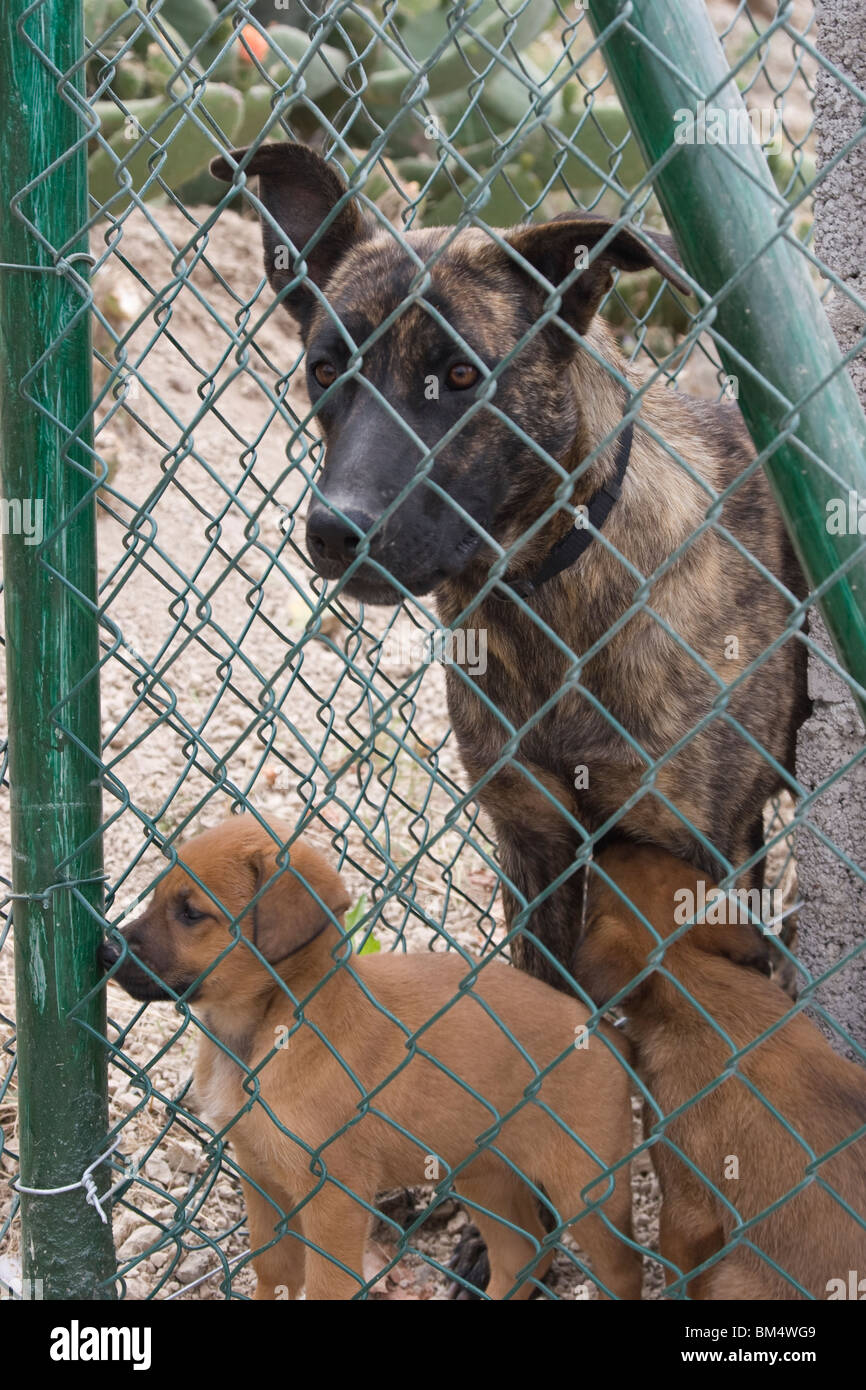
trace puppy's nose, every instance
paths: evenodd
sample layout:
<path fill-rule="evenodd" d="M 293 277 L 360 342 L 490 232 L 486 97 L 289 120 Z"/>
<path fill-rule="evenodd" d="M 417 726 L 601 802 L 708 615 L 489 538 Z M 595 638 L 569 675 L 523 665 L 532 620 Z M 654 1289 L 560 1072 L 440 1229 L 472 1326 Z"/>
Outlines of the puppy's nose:
<path fill-rule="evenodd" d="M 353 559 L 362 536 L 370 529 L 376 519 L 360 511 L 350 510 L 339 516 L 322 503 L 314 503 L 308 514 L 306 532 L 308 546 L 313 560 L 325 560 L 345 568 Z"/>
<path fill-rule="evenodd" d="M 119 947 L 113 943 L 105 941 L 99 947 L 97 952 L 100 963 L 105 970 L 108 970 L 114 966 L 120 958 L 121 952 Z"/>

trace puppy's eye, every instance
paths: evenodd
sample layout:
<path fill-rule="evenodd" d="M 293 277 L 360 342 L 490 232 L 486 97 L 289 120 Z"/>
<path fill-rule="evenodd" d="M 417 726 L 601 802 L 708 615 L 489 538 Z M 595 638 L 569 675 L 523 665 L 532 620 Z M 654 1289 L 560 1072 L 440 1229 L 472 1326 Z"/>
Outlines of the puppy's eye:
<path fill-rule="evenodd" d="M 333 384 L 336 379 L 338 374 L 336 368 L 330 363 L 326 361 L 320 361 L 313 366 L 313 375 L 320 386 L 326 388 Z"/>
<path fill-rule="evenodd" d="M 480 373 L 473 365 L 466 363 L 458 363 L 451 367 L 446 376 L 446 384 L 454 390 L 465 390 L 474 385 L 479 379 Z"/>
<path fill-rule="evenodd" d="M 181 922 L 189 925 L 197 923 L 203 920 L 208 915 L 195 909 L 189 901 L 185 901 L 178 907 L 178 916 Z"/>

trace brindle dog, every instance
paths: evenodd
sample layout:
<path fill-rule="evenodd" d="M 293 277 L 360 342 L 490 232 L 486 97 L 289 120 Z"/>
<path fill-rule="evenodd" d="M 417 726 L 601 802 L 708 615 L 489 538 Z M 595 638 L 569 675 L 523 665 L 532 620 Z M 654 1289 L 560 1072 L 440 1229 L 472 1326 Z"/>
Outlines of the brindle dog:
<path fill-rule="evenodd" d="M 583 874 L 573 870 L 582 834 L 606 831 L 664 847 L 715 878 L 757 857 L 737 883 L 762 886 L 763 806 L 783 782 L 772 763 L 791 769 L 797 728 L 806 711 L 804 646 L 784 633 L 803 580 L 737 407 L 692 399 L 657 382 L 647 387 L 596 313 L 613 273 L 654 267 L 685 293 L 671 242 L 581 214 L 502 233 L 502 245 L 481 230 L 425 229 L 397 236 L 365 215 L 335 171 L 307 147 L 277 143 L 260 147 L 243 166 L 259 179 L 266 272 L 304 336 L 310 396 L 325 435 L 325 462 L 307 524 L 307 543 L 316 570 L 334 580 L 353 567 L 346 591 L 368 603 L 395 604 L 402 595 L 434 593 L 441 622 L 487 629 L 487 670 L 472 677 L 448 667 L 448 708 L 468 777 L 495 826 L 511 920 L 562 877 L 533 911 L 513 949 L 517 964 L 562 989 L 580 928 Z M 603 527 L 579 561 L 532 588 L 546 560 L 575 525 L 575 506 L 595 501 L 626 462 L 622 486 Z M 489 570 L 510 546 L 507 581 L 524 582 L 525 606 Z M 216 176 L 231 181 L 246 150 L 211 165 Z M 363 350 L 363 365 L 344 376 L 353 343 Z M 482 783 L 513 736 L 519 734 L 501 769 Z M 306 262 L 301 280 L 286 237 Z M 532 528 L 559 499 L 554 515 Z"/>

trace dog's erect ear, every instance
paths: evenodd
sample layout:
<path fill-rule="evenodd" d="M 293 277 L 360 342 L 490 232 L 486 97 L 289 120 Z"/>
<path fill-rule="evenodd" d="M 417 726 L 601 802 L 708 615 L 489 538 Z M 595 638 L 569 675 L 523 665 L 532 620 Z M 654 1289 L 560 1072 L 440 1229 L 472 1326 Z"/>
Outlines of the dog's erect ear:
<path fill-rule="evenodd" d="M 352 902 L 343 881 L 321 854 L 305 844 L 295 843 L 289 850 L 289 863 L 259 899 L 251 913 L 252 923 L 247 932 L 265 959 L 274 965 L 297 951 L 317 936 L 330 921 L 326 907 L 335 917 L 347 910 Z M 256 892 L 271 880 L 286 861 L 281 853 L 278 865 L 278 846 L 256 849 L 251 857 Z"/>
<path fill-rule="evenodd" d="M 602 300 L 612 284 L 612 270 L 637 271 L 654 267 L 673 285 L 683 293 L 691 293 L 689 285 L 663 262 L 660 251 L 678 263 L 675 245 L 670 237 L 656 233 L 650 246 L 630 228 L 624 228 L 615 235 L 565 292 L 559 316 L 583 335 L 586 331 Z M 518 228 L 508 234 L 506 241 L 553 285 L 557 286 L 589 257 L 597 243 L 610 232 L 613 223 L 606 218 L 571 216 L 567 214 L 549 223 Z"/>
<path fill-rule="evenodd" d="M 295 143 L 271 143 L 259 147 L 245 166 L 245 174 L 259 176 L 259 198 L 283 235 L 262 219 L 265 271 L 274 290 L 280 291 L 295 277 L 294 260 L 285 239 L 286 235 L 300 254 L 348 190 L 343 180 L 315 151 Z M 345 253 L 369 232 L 356 200 L 350 198 L 305 255 L 308 278 L 322 288 Z M 316 299 L 308 286 L 302 284 L 282 301 L 306 332 Z M 227 158 L 213 159 L 209 168 L 215 177 L 232 183 L 236 170 Z M 236 164 L 242 161 L 248 149 L 237 149 L 230 155 Z"/>

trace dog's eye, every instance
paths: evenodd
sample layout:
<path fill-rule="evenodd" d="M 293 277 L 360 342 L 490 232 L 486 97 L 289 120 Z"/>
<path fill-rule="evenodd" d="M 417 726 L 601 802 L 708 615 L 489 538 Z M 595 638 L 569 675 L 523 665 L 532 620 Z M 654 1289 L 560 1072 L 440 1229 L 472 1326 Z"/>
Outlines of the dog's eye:
<path fill-rule="evenodd" d="M 205 918 L 207 914 L 201 912 L 194 908 L 189 901 L 185 901 L 178 907 L 178 915 L 181 921 L 187 924 L 193 924 L 199 922 Z"/>
<path fill-rule="evenodd" d="M 325 388 L 333 384 L 336 379 L 338 374 L 336 368 L 330 363 L 326 361 L 322 361 L 315 364 L 313 368 L 313 374 L 319 385 Z"/>
<path fill-rule="evenodd" d="M 480 375 L 478 369 L 467 363 L 459 363 L 450 368 L 446 377 L 446 382 L 453 390 L 464 390 L 470 388 L 478 381 Z"/>

